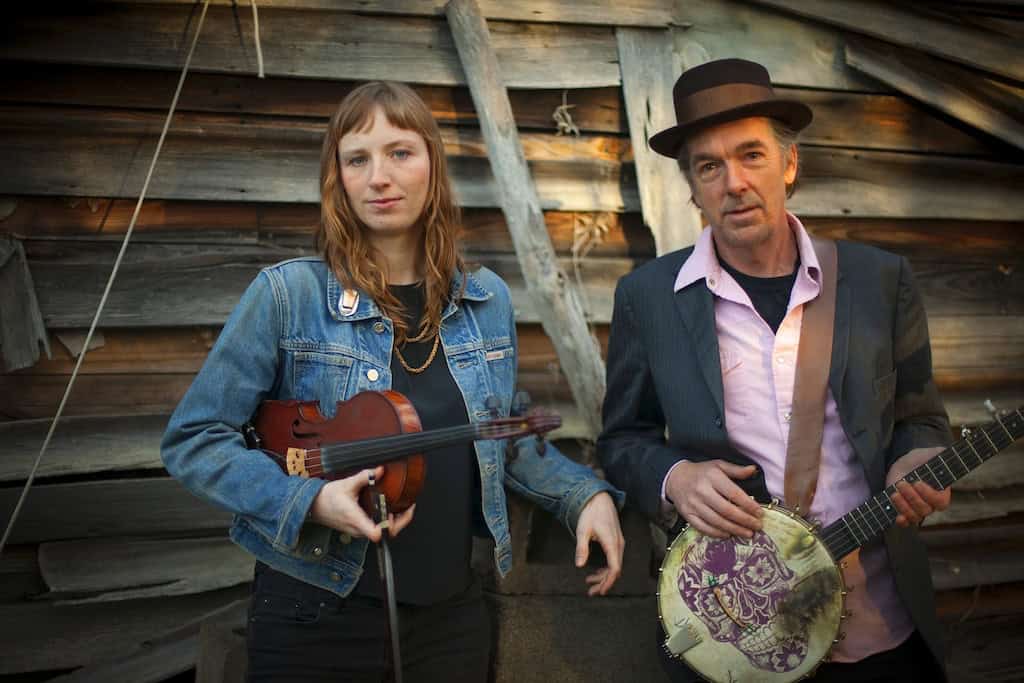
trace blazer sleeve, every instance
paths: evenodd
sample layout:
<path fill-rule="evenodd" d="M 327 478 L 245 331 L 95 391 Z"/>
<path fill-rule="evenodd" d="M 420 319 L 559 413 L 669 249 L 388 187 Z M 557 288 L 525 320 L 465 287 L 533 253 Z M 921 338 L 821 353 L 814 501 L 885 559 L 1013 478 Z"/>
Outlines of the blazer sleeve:
<path fill-rule="evenodd" d="M 949 445 L 952 441 L 948 418 L 933 378 L 931 351 L 925 310 L 908 261 L 902 256 L 900 262 L 894 337 L 895 390 L 894 395 L 893 434 L 886 457 L 886 470 L 900 457 L 915 448 Z"/>
<path fill-rule="evenodd" d="M 607 358 L 607 384 L 603 407 L 603 429 L 597 444 L 598 457 L 609 480 L 626 493 L 628 500 L 650 519 L 658 521 L 662 518 L 661 499 L 662 484 L 670 468 L 685 455 L 668 446 L 666 440 L 666 421 L 656 392 L 644 339 L 638 328 L 631 303 L 629 280 L 623 278 L 616 287 Z"/>

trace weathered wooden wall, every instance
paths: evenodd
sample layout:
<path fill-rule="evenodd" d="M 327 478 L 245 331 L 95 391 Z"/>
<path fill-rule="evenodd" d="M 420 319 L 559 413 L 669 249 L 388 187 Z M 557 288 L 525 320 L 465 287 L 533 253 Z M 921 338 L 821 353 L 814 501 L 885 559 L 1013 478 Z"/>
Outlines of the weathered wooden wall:
<path fill-rule="evenodd" d="M 310 250 L 310 232 L 318 217 L 316 186 L 320 137 L 336 103 L 360 78 L 397 77 L 413 82 L 441 124 L 466 222 L 463 243 L 470 258 L 495 269 L 513 286 L 521 345 L 520 382 L 538 402 L 559 408 L 566 417 L 559 444 L 586 459 L 573 440 L 584 432 L 559 364 L 527 296 L 498 202 L 475 112 L 443 16 L 443 3 L 424 0 L 338 3 L 259 2 L 266 80 L 256 79 L 251 10 L 214 2 L 127 257 L 101 323 L 102 345 L 89 352 L 62 423 L 0 565 L 0 632 L 18 635 L 0 641 L 0 674 L 43 669 L 63 670 L 114 658 L 157 680 L 193 666 L 199 653 L 206 679 L 228 666 L 221 656 L 238 616 L 229 610 L 204 623 L 203 617 L 244 597 L 244 567 L 184 581 L 192 558 L 232 552 L 217 545 L 228 516 L 198 502 L 162 472 L 156 447 L 164 422 L 201 364 L 229 310 L 260 267 Z M 724 56 L 745 56 L 765 63 L 785 93 L 811 104 L 817 117 L 803 139 L 801 185 L 791 204 L 814 233 L 876 244 L 911 258 L 929 313 L 936 374 L 954 424 L 983 422 L 985 397 L 1009 408 L 1024 404 L 1024 164 L 1019 150 L 890 90 L 844 63 L 845 30 L 736 0 L 559 2 L 483 3 L 553 243 L 568 273 L 580 273 L 587 311 L 600 341 L 606 342 L 615 280 L 655 254 L 655 241 L 642 221 L 617 55 L 616 25 L 670 33 L 678 66 Z M 65 4 L 45 14 L 19 7 L 0 27 L 0 231 L 22 241 L 54 357 L 0 377 L 0 517 L 5 522 L 62 391 L 131 214 L 197 15 L 192 2 Z M 618 680 L 653 671 L 652 544 L 645 523 L 628 515 L 627 573 L 613 599 L 586 600 L 566 535 L 519 502 L 512 505 L 517 570 L 507 582 L 487 577 L 501 635 L 496 652 L 497 680 Z M 958 681 L 1015 680 L 1024 675 L 1023 648 L 1004 648 L 1012 634 L 1024 632 L 1024 466 L 1019 445 L 957 487 L 952 510 L 925 531 Z M 949 2 L 989 30 L 1023 34 L 1019 9 L 993 17 Z M 67 559 L 100 553 L 150 559 L 96 570 Z M 552 113 L 564 99 L 581 136 L 557 136 Z M 145 539 L 180 538 L 156 556 Z M 152 565 L 180 565 L 179 574 L 153 576 Z"/>

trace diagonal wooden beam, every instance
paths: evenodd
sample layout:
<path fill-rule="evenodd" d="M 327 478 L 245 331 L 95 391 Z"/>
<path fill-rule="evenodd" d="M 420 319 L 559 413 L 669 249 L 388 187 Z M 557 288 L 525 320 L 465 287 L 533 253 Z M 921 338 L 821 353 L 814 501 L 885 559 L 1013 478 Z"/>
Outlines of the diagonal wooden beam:
<path fill-rule="evenodd" d="M 508 225 L 529 295 L 546 332 L 550 337 L 569 382 L 574 398 L 595 439 L 600 427 L 600 407 L 605 387 L 604 367 L 596 341 L 589 331 L 579 292 L 560 267 L 545 224 L 535 185 L 528 169 L 506 89 L 491 42 L 487 25 L 474 0 L 451 0 L 446 11 L 453 38 L 480 121 L 499 195 L 499 201 Z"/>
<path fill-rule="evenodd" d="M 903 51 L 897 52 L 883 45 L 874 46 L 859 42 L 850 42 L 845 49 L 845 60 L 848 65 L 877 79 L 913 98 L 919 100 L 1006 142 L 1024 150 L 1024 122 L 982 95 L 986 79 L 980 79 L 959 67 L 939 66 L 922 55 L 915 58 Z M 1024 99 L 1019 99 L 1015 108 L 1017 112 L 1024 110 Z M 982 92 L 972 92 L 965 86 L 974 80 L 974 90 Z"/>
<path fill-rule="evenodd" d="M 757 3 L 877 38 L 906 47 L 913 48 L 1020 82 L 1024 82 L 1024 52 L 1015 42 L 996 34 L 900 9 L 899 4 L 877 0 L 863 0 L 854 3 L 843 0 L 752 0 Z"/>
<path fill-rule="evenodd" d="M 644 221 L 654 236 L 658 256 L 694 244 L 702 228 L 699 211 L 690 201 L 690 190 L 675 161 L 655 153 L 648 145 L 648 137 L 676 123 L 671 95 L 672 84 L 678 75 L 674 70 L 673 39 L 670 31 L 632 28 L 618 28 L 616 33 L 623 90 L 636 169 L 637 182 Z"/>

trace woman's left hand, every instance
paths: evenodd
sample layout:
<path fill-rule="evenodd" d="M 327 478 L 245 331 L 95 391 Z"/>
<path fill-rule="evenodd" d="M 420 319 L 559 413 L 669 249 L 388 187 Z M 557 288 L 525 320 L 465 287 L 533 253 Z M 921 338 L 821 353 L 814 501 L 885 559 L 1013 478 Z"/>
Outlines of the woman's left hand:
<path fill-rule="evenodd" d="M 584 567 L 589 557 L 589 545 L 592 539 L 599 543 L 605 555 L 608 565 L 587 576 L 586 581 L 589 586 L 588 595 L 605 595 L 621 574 L 624 543 L 617 510 L 611 496 L 605 492 L 601 492 L 591 498 L 584 507 L 579 517 L 576 529 L 577 540 L 575 560 L 576 567 Z"/>

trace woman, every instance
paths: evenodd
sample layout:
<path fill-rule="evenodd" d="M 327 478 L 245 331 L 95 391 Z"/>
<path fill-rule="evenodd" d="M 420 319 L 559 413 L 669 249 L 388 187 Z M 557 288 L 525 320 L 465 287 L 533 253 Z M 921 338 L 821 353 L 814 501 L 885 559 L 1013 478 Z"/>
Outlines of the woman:
<path fill-rule="evenodd" d="M 366 390 L 395 389 L 410 398 L 426 431 L 489 418 L 494 396 L 507 415 L 516 374 L 515 326 L 507 285 L 489 269 L 467 270 L 454 242 L 460 216 L 453 201 L 439 129 L 423 101 L 407 86 L 375 81 L 351 91 L 330 121 L 321 156 L 321 220 L 316 237 L 320 256 L 295 259 L 264 269 L 244 294 L 191 387 L 172 417 L 161 447 L 166 468 L 196 494 L 236 512 L 230 537 L 258 558 L 248 633 L 249 680 L 382 680 L 388 672 L 383 595 L 372 542 L 382 533 L 359 506 L 358 493 L 380 469 L 329 482 L 285 476 L 267 456 L 246 447 L 239 430 L 264 399 L 318 400 L 323 413 L 333 416 L 336 402 Z M 504 575 L 512 565 L 504 485 L 556 514 L 577 536 L 577 567 L 585 563 L 590 540 L 600 541 L 610 565 L 587 577 L 591 594 L 606 592 L 619 575 L 623 544 L 615 506 L 622 494 L 548 445 L 543 458 L 529 438 L 516 445 L 517 457 L 506 462 L 504 442 L 482 441 L 431 453 L 425 486 L 415 506 L 390 521 L 393 544 L 405 680 L 486 680 L 489 655 L 489 621 L 469 561 L 474 528 L 494 538 L 497 569 Z"/>

